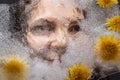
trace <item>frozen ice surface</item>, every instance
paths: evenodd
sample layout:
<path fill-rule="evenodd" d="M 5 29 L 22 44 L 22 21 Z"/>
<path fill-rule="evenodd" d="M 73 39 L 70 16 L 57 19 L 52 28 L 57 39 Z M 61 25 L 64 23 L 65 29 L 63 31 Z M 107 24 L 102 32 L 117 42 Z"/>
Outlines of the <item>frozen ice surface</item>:
<path fill-rule="evenodd" d="M 77 0 L 75 1 L 79 1 L 79 7 L 84 10 L 85 10 L 86 16 L 84 20 L 81 20 L 80 24 L 81 28 L 85 33 L 85 34 L 82 32 L 80 32 L 79 36 L 83 38 L 81 40 L 81 38 L 76 40 L 76 41 L 79 40 L 81 41 L 79 42 L 83 44 L 76 44 L 70 39 L 69 41 L 67 53 L 62 57 L 63 63 L 59 65 L 57 61 L 52 64 L 54 65 L 51 65 L 47 64 L 47 62 L 40 60 L 36 58 L 34 59 L 30 59 L 29 55 L 29 49 L 25 46 L 23 46 L 20 42 L 15 39 L 11 38 L 11 34 L 8 30 L 9 26 L 11 25 L 10 20 L 9 5 L 5 4 L 0 4 L 0 57 L 4 56 L 8 54 L 18 54 L 23 57 L 28 59 L 30 64 L 30 71 L 29 75 L 28 80 L 64 80 L 68 73 L 66 68 L 79 62 L 81 62 L 90 66 L 90 67 L 94 67 L 94 63 L 96 62 L 100 65 L 103 65 L 102 71 L 108 70 L 112 70 L 115 65 L 116 68 L 116 66 L 120 68 L 120 64 L 105 64 L 100 61 L 94 54 L 93 46 L 98 37 L 102 35 L 106 35 L 113 34 L 118 37 L 120 35 L 114 32 L 110 31 L 107 30 L 105 25 L 106 19 L 120 14 L 120 11 L 118 5 L 116 5 L 108 9 L 103 9 L 96 5 L 95 0 Z M 87 41 L 86 39 L 87 37 Z M 102 74 L 104 74 L 103 72 Z M 85 35 L 86 34 L 88 35 Z"/>
<path fill-rule="evenodd" d="M 5 58 L 7 56 L 11 54 L 19 54 L 22 59 L 24 59 L 28 60 L 28 63 L 30 61 L 29 56 L 30 55 L 26 53 L 28 53 L 28 48 L 24 47 L 23 46 L 20 42 L 12 38 L 11 37 L 11 32 L 9 32 L 9 27 L 13 24 L 10 23 L 11 19 L 10 21 L 10 16 L 9 9 L 10 9 L 9 5 L 5 4 L 0 4 L 0 58 Z"/>

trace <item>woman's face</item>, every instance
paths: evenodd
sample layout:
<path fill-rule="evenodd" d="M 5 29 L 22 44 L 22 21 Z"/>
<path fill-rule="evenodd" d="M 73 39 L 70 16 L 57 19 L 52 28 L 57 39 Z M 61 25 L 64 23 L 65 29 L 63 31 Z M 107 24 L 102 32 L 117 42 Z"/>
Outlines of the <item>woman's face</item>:
<path fill-rule="evenodd" d="M 34 51 L 34 54 L 37 54 L 37 56 L 41 56 L 45 59 L 49 61 L 54 61 L 54 59 L 58 59 L 60 60 L 61 55 L 66 53 L 67 48 L 69 43 L 69 40 L 72 39 L 75 43 L 79 43 L 80 42 L 75 40 L 80 37 L 78 35 L 81 31 L 81 27 L 80 29 L 79 21 L 82 19 L 84 19 L 84 16 L 82 10 L 79 9 L 73 5 L 69 6 L 64 4 L 63 3 L 59 4 L 53 2 L 49 2 L 47 3 L 45 2 L 50 0 L 40 0 L 42 1 L 37 4 L 36 4 L 35 8 L 31 11 L 27 21 L 28 25 L 27 33 L 26 37 L 29 45 Z M 83 36 L 82 38 L 87 40 L 88 38 L 89 37 Z M 70 1 L 68 0 L 68 5 Z M 83 35 L 85 35 L 84 33 Z"/>

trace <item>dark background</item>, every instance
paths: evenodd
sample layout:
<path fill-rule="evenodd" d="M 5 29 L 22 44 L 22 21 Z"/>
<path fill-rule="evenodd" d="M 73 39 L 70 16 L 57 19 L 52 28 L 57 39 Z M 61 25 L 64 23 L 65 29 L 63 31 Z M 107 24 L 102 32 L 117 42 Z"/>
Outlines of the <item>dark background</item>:
<path fill-rule="evenodd" d="M 12 4 L 17 2 L 18 1 L 20 0 L 0 0 L 0 4 Z"/>

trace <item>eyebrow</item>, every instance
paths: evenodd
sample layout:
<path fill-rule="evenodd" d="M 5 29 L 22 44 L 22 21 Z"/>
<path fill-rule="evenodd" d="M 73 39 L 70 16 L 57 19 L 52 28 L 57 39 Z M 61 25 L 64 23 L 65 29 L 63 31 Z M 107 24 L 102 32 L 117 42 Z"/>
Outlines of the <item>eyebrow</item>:
<path fill-rule="evenodd" d="M 71 22 L 75 22 L 76 21 L 77 22 L 83 20 L 81 19 L 76 17 L 75 20 L 73 17 L 73 19 L 68 17 L 64 19 L 68 20 L 67 21 L 71 23 Z"/>
<path fill-rule="evenodd" d="M 50 25 L 54 25 L 55 27 L 55 22 L 54 21 L 50 21 L 46 19 L 41 18 L 41 19 L 35 21 L 30 25 L 30 29 L 31 28 L 35 26 L 39 26 L 42 25 L 40 26 L 44 25 L 45 26 Z"/>
<path fill-rule="evenodd" d="M 35 29 L 36 28 L 41 27 L 39 26 L 44 26 L 55 27 L 56 25 L 54 21 L 49 21 L 46 19 L 41 18 L 41 19 L 35 21 L 33 22 L 35 23 L 31 24 L 30 29 L 30 31 Z"/>
<path fill-rule="evenodd" d="M 70 23 L 67 23 L 67 27 L 70 27 L 72 25 L 78 25 L 79 23 L 77 22 L 81 20 L 79 19 L 74 19 L 76 20 L 72 19 L 67 21 Z"/>
<path fill-rule="evenodd" d="M 76 20 L 72 21 L 71 21 L 69 25 L 74 24 L 78 24 L 78 21 Z"/>

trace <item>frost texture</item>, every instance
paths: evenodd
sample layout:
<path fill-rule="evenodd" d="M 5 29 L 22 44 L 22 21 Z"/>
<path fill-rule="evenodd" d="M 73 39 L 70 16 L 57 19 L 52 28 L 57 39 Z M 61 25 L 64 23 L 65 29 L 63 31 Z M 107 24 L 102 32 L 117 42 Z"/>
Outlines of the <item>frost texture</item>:
<path fill-rule="evenodd" d="M 102 62 L 98 59 L 97 58 L 94 53 L 93 47 L 92 47 L 99 36 L 107 34 L 115 34 L 115 36 L 119 37 L 119 35 L 117 33 L 110 31 L 107 30 L 105 25 L 106 19 L 119 14 L 120 11 L 118 6 L 116 5 L 112 7 L 107 9 L 103 9 L 101 8 L 97 5 L 96 4 L 95 0 L 75 0 L 78 4 L 81 9 L 85 10 L 86 16 L 86 18 L 80 22 L 81 29 L 86 33 L 81 32 L 79 33 L 79 37 L 82 37 L 76 40 L 76 41 L 80 40 L 79 45 L 75 43 L 70 39 L 69 38 L 68 46 L 66 54 L 62 56 L 62 61 L 64 61 L 60 64 L 56 61 L 51 65 L 49 64 L 45 61 L 40 60 L 36 58 L 34 59 L 32 59 L 28 56 L 30 56 L 29 52 L 29 48 L 26 48 L 28 47 L 22 45 L 20 42 L 15 39 L 10 38 L 11 34 L 8 30 L 9 26 L 13 25 L 9 23 L 10 20 L 9 5 L 4 4 L 0 4 L 0 57 L 3 57 L 8 54 L 20 54 L 23 58 L 27 58 L 28 59 L 31 66 L 30 65 L 30 70 L 28 78 L 28 80 L 64 80 L 67 76 L 68 75 L 67 68 L 72 65 L 74 65 L 79 62 L 81 62 L 84 64 L 86 64 L 94 68 L 94 63 L 96 62 L 100 64 L 98 65 L 103 65 L 104 68 L 105 66 L 105 70 L 101 70 L 103 71 L 108 70 L 106 69 L 111 70 L 111 65 L 114 65 L 112 64 L 108 64 L 100 63 Z M 113 66 L 117 66 L 119 67 L 120 65 L 116 64 Z M 70 6 L 68 3 L 68 7 Z M 65 0 L 60 0 L 63 1 Z M 104 74 L 103 72 L 102 74 Z"/>

